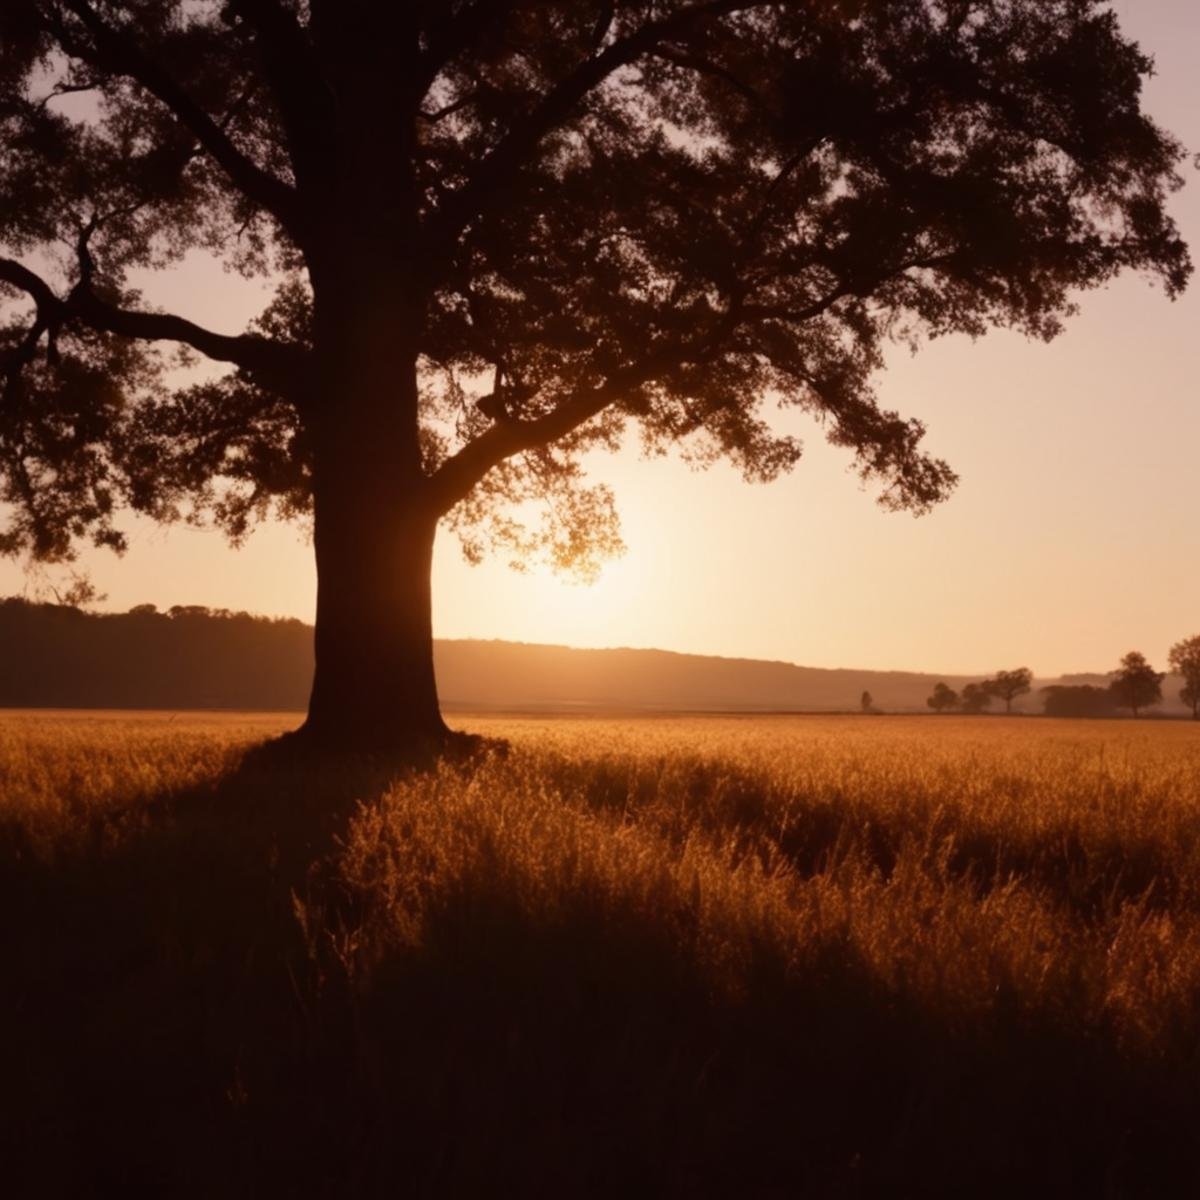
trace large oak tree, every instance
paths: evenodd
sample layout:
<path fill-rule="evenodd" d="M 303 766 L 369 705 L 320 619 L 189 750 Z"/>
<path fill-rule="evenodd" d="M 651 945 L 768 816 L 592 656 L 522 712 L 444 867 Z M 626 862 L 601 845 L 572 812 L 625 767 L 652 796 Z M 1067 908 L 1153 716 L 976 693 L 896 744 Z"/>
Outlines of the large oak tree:
<path fill-rule="evenodd" d="M 577 456 L 636 432 L 652 452 L 677 443 L 695 460 L 730 459 L 751 479 L 769 479 L 795 464 L 801 447 L 770 424 L 776 406 L 811 412 L 892 507 L 924 510 L 954 486 L 951 468 L 921 450 L 922 425 L 879 407 L 870 385 L 887 341 L 1009 327 L 1051 338 L 1079 291 L 1135 267 L 1178 292 L 1191 267 L 1166 209 L 1181 148 L 1140 111 L 1140 88 L 1152 64 L 1095 0 L 425 0 L 7 0 L 0 8 L 0 289 L 3 302 L 0 485 L 9 516 L 0 550 L 47 560 L 68 558 L 82 540 L 120 548 L 119 513 L 213 518 L 236 537 L 264 515 L 312 516 L 318 582 L 315 679 L 306 731 L 319 741 L 388 745 L 444 735 L 432 673 L 429 569 L 436 526 L 449 522 L 475 554 L 491 539 L 544 547 L 566 564 L 613 543 L 611 496 L 583 482 Z M 278 285 L 276 300 L 244 333 L 217 332 L 148 305 L 133 286 L 147 268 L 173 269 L 196 248 Z M 228 367 L 207 382 L 179 384 L 177 345 Z M 511 513 L 531 498 L 545 502 L 546 523 L 530 532 Z"/>

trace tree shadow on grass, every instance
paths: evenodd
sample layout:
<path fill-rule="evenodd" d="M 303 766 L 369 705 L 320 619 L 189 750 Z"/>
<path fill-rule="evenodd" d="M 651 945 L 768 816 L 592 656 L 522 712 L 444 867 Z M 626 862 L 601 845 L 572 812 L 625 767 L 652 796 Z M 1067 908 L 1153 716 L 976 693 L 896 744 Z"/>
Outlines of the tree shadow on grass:
<path fill-rule="evenodd" d="M 238 1144 L 243 1057 L 279 1053 L 281 1068 L 302 1042 L 310 957 L 293 908 L 316 878 L 356 804 L 379 794 L 396 772 L 375 760 L 333 763 L 283 756 L 270 744 L 247 751 L 226 774 L 212 781 L 138 802 L 136 811 L 105 811 L 61 853 L 48 859 L 15 830 L 5 830 L 0 893 L 7 979 L 4 1123 L 17 1195 L 211 1195 L 248 1176 L 253 1147 Z"/>
<path fill-rule="evenodd" d="M 0 877 L 7 969 L 4 1121 L 8 1194 L 50 1196 L 474 1196 L 497 1193 L 560 1196 L 1168 1195 L 1197 1180 L 1188 1138 L 1197 1096 L 1160 1065 L 1132 1063 L 1052 1016 L 999 1005 L 984 1018 L 949 1022 L 880 980 L 843 947 L 812 955 L 798 971 L 767 947 L 747 946 L 743 988 L 721 995 L 666 922 L 582 903 L 560 916 L 541 920 L 484 874 L 464 877 L 431 911 L 420 944 L 385 948 L 365 975 L 343 968 L 357 922 L 356 903 L 328 859 L 360 801 L 370 803 L 397 775 L 385 762 L 298 760 L 252 752 L 212 784 L 154 798 L 133 833 L 98 828 L 88 848 L 50 864 L 13 842 Z"/>

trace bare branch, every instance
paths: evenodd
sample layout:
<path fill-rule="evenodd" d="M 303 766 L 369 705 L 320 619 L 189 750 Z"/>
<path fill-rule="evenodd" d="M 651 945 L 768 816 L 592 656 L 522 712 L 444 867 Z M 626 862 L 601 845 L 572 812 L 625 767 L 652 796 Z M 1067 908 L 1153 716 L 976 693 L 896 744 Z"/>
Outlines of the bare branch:
<path fill-rule="evenodd" d="M 63 84 L 55 87 L 34 106 L 39 110 L 45 110 L 52 101 L 67 96 L 96 90 L 100 85 L 94 81 L 88 81 L 77 84 Z"/>
<path fill-rule="evenodd" d="M 428 123 L 433 124 L 453 114 L 474 101 L 479 96 L 479 89 L 474 89 L 439 109 L 432 112 L 421 110 L 417 114 L 418 118 Z"/>

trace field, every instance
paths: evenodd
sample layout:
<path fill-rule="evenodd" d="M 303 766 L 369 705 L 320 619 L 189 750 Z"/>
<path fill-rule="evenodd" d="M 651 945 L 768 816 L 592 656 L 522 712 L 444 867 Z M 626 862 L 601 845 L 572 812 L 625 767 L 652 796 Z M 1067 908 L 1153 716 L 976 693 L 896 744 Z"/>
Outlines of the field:
<path fill-rule="evenodd" d="M 510 742 L 470 763 L 399 776 L 377 764 L 285 767 L 246 751 L 293 717 L 14 713 L 0 719 L 0 918 L 4 964 L 0 1184 L 8 1196 L 239 1196 L 1187 1196 L 1200 1184 L 1200 728 L 1183 722 L 1072 722 L 1011 718 L 459 718 L 457 724 Z"/>

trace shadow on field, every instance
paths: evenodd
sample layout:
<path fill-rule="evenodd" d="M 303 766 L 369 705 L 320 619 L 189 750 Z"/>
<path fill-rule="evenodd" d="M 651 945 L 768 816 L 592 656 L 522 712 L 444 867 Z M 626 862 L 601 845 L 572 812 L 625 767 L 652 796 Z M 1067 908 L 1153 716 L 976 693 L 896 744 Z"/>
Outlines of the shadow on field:
<path fill-rule="evenodd" d="M 48 856 L 6 829 L 0 892 L 7 979 L 4 1126 L 18 1173 L 17 1195 L 213 1195 L 229 1187 L 252 1194 L 257 1149 L 245 1139 L 243 1072 L 252 1064 L 269 1068 L 269 1086 L 284 1094 L 305 1084 L 305 1028 L 312 987 L 307 950 L 294 911 L 294 897 L 304 895 L 358 798 L 379 794 L 387 780 L 380 769 L 285 767 L 276 757 L 251 749 L 229 773 L 207 785 L 157 796 L 132 810 L 103 814 L 63 851 Z"/>
<path fill-rule="evenodd" d="M 6 1194 L 20 1196 L 863 1196 L 1163 1196 L 1196 1176 L 1188 1140 L 1196 1091 L 1165 1084 L 1164 1064 L 1126 1059 L 1051 1015 L 1004 1004 L 953 1021 L 929 1012 L 844 951 L 813 955 L 799 971 L 769 948 L 746 944 L 738 991 L 718 989 L 671 924 L 587 900 L 537 920 L 485 870 L 463 876 L 429 911 L 421 937 L 365 944 L 363 902 L 343 880 L 331 856 L 361 800 L 373 804 L 394 776 L 380 766 L 289 766 L 253 753 L 212 785 L 155 798 L 130 829 L 117 817 L 98 824 L 85 845 L 50 860 L 12 836 L 4 848 L 0 893 L 6 967 L 3 1068 Z"/>

